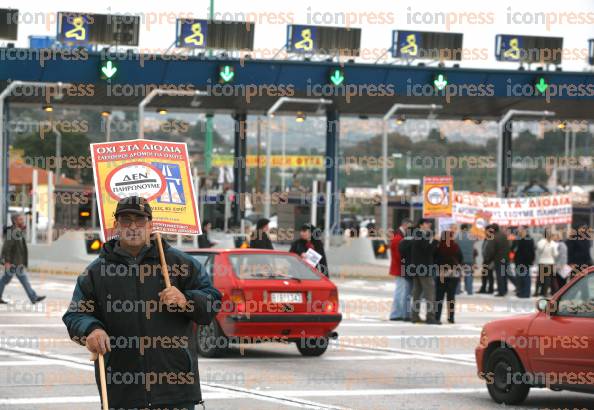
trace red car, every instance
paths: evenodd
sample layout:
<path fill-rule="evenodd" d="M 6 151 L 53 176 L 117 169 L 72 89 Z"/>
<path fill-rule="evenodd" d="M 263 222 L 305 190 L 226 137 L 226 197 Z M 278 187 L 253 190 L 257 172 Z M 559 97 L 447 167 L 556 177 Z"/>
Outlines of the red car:
<path fill-rule="evenodd" d="M 594 267 L 590 267 L 576 276 L 549 299 L 540 299 L 537 303 L 537 312 L 530 314 L 489 322 L 482 329 L 480 343 L 475 352 L 479 378 L 486 380 L 488 390 L 492 398 L 498 403 L 519 404 L 526 398 L 531 387 L 546 387 L 555 390 L 567 390 L 594 393 Z"/>
<path fill-rule="evenodd" d="M 221 310 L 209 326 L 198 326 L 198 352 L 204 357 L 216 357 L 225 351 L 231 343 L 249 343 L 274 342 L 295 343 L 303 356 L 320 356 L 326 351 L 330 339 L 338 337 L 335 331 L 343 316 L 339 313 L 338 289 L 329 279 L 295 254 L 281 251 L 253 249 L 201 249 L 186 251 L 204 266 L 214 285 L 222 294 Z"/>

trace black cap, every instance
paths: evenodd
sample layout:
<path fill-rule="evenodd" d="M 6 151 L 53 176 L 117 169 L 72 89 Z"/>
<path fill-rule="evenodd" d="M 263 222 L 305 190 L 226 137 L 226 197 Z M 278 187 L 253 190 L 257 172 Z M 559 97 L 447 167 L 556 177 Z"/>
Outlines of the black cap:
<path fill-rule="evenodd" d="M 118 203 L 114 215 L 117 218 L 121 214 L 126 213 L 130 213 L 145 216 L 152 220 L 152 210 L 147 200 L 141 197 L 135 196 L 129 196 L 131 197 L 122 198 Z"/>

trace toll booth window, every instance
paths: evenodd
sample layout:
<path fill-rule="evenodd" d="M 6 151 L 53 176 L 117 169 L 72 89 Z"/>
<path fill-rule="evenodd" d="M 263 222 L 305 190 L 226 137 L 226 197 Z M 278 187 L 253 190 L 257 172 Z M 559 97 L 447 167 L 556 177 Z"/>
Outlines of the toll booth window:
<path fill-rule="evenodd" d="M 302 280 L 318 280 L 321 278 L 313 272 L 305 263 L 295 256 L 289 255 L 252 254 L 246 255 L 230 255 L 229 258 L 235 274 L 241 279 L 272 279 L 295 278 Z"/>

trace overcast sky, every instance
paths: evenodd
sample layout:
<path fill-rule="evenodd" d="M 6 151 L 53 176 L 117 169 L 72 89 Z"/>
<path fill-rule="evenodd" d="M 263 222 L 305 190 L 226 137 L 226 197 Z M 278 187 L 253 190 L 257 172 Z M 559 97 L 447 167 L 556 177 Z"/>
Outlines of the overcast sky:
<path fill-rule="evenodd" d="M 494 38 L 496 34 L 520 34 L 544 36 L 560 36 L 564 38 L 564 46 L 573 57 L 564 58 L 563 70 L 582 71 L 587 67 L 583 53 L 587 51 L 587 40 L 594 37 L 594 0 L 538 1 L 527 0 L 505 1 L 428 0 L 406 1 L 365 1 L 327 0 L 321 1 L 215 0 L 216 18 L 245 20 L 249 14 L 256 16 L 255 47 L 262 54 L 280 48 L 284 43 L 287 23 L 341 26 L 348 17 L 351 26 L 362 28 L 362 49 L 373 57 L 390 46 L 392 29 L 403 29 L 459 32 L 464 34 L 464 48 L 476 57 L 462 60 L 463 67 L 486 67 L 515 68 L 518 64 L 497 62 L 494 57 Z M 167 49 L 175 39 L 175 16 L 207 18 L 209 1 L 154 0 L 97 2 L 65 0 L 0 0 L 0 6 L 20 9 L 22 21 L 37 20 L 37 23 L 19 25 L 19 46 L 27 46 L 29 35 L 55 35 L 56 29 L 55 18 L 41 18 L 34 13 L 53 14 L 58 11 L 140 14 L 144 21 L 140 30 L 140 47 L 161 50 Z M 450 24 L 444 24 L 441 13 L 449 13 Z M 362 15 L 346 14 L 355 12 Z"/>

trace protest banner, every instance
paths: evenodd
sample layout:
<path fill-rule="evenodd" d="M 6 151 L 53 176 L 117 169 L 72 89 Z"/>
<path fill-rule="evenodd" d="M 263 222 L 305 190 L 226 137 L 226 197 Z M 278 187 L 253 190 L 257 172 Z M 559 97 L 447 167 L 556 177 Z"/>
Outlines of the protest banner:
<path fill-rule="evenodd" d="M 452 216 L 452 203 L 453 177 L 449 176 L 427 176 L 423 178 L 423 218 L 435 218 L 448 217 Z"/>
<path fill-rule="evenodd" d="M 104 241 L 114 237 L 113 225 L 115 221 L 114 214 L 117 203 L 120 199 L 135 195 L 145 198 L 151 206 L 153 213 L 153 233 L 171 233 L 195 235 L 201 234 L 200 222 L 189 164 L 187 147 L 185 143 L 145 140 L 129 140 L 123 141 L 91 144 L 91 152 L 100 223 Z"/>
<path fill-rule="evenodd" d="M 511 198 L 504 198 L 472 193 L 453 192 L 453 215 L 457 223 L 475 223 L 477 215 L 489 214 L 489 223 L 495 223 L 501 226 L 542 226 L 560 224 L 570 224 L 572 220 L 572 203 L 571 196 L 566 194 Z"/>

